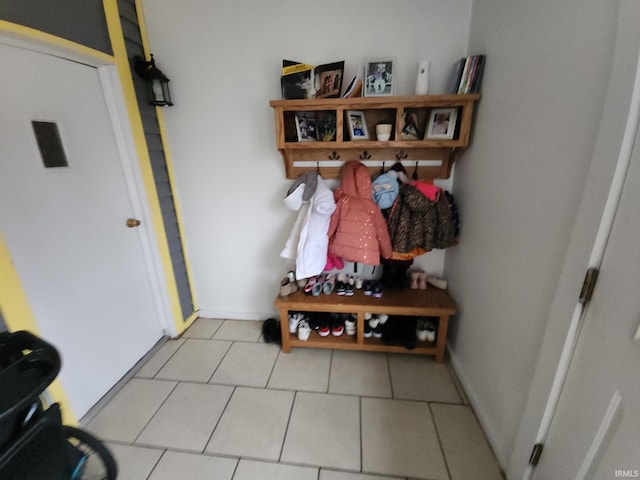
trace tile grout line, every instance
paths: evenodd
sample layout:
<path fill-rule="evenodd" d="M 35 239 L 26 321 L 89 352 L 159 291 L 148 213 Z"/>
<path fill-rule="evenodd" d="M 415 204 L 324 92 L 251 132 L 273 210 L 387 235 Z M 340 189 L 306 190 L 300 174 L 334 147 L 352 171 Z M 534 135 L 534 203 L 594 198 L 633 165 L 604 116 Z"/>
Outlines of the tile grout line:
<path fill-rule="evenodd" d="M 451 473 L 448 460 L 447 461 L 447 456 L 443 445 L 439 430 L 432 407 L 431 403 L 429 401 L 428 406 L 435 433 L 437 438 L 440 450 L 445 466 L 449 480 L 451 480 Z"/>
<path fill-rule="evenodd" d="M 154 464 L 146 478 L 146 480 L 148 480 L 153 474 L 153 473 L 156 469 L 168 451 L 168 449 L 164 448 L 166 449 L 163 449 L 162 453 Z"/>
<path fill-rule="evenodd" d="M 224 407 L 221 412 L 215 424 L 212 429 L 210 434 L 200 454 L 205 454 L 207 448 L 213 437 L 216 430 L 234 395 L 238 387 L 237 385 L 233 387 L 232 391 L 227 400 Z"/>
<path fill-rule="evenodd" d="M 359 430 L 360 436 L 360 472 L 362 473 L 364 466 L 363 442 L 363 413 L 362 402 L 363 398 L 361 395 L 358 402 L 359 410 L 359 422 L 360 426 Z"/>
<path fill-rule="evenodd" d="M 294 406 L 298 395 L 298 391 L 294 391 L 294 393 L 290 408 L 286 426 L 285 425 L 285 430 L 280 451 L 277 462 L 279 463 L 282 461 L 282 457 L 284 450 L 284 448 L 289 430 L 290 425 Z"/>
<path fill-rule="evenodd" d="M 165 404 L 169 398 L 175 391 L 182 382 L 180 381 L 176 381 L 175 385 L 160 404 L 158 407 L 150 417 L 142 428 L 135 437 L 131 445 L 135 445 L 140 436 L 148 426 Z"/>

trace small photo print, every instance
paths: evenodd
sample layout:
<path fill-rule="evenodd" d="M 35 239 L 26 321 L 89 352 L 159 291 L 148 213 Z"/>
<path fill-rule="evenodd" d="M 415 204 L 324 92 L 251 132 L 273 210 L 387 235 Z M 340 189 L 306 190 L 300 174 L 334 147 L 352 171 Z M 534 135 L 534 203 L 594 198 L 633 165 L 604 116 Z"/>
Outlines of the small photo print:
<path fill-rule="evenodd" d="M 351 140 L 368 140 L 369 138 L 364 112 L 360 111 L 347 111 L 348 122 L 349 128 L 349 132 Z"/>
<path fill-rule="evenodd" d="M 317 132 L 315 116 L 315 112 L 299 111 L 295 113 L 295 119 L 298 141 L 300 142 L 317 141 Z"/>
<path fill-rule="evenodd" d="M 433 109 L 430 113 L 428 126 L 425 139 L 453 139 L 456 127 L 457 115 L 457 108 L 444 108 L 442 109 Z"/>
<path fill-rule="evenodd" d="M 336 141 L 336 116 L 335 112 L 316 112 L 316 124 L 318 135 L 318 140 L 323 142 Z"/>

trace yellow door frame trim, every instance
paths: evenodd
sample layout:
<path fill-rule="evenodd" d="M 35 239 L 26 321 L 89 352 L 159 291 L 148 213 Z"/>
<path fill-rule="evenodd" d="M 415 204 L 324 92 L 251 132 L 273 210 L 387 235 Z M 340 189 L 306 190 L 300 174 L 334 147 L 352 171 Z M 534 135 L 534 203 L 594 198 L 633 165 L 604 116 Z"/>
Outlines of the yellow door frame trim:
<path fill-rule="evenodd" d="M 17 272 L 11 259 L 7 245 L 2 234 L 0 232 L 0 311 L 9 331 L 27 330 L 37 336 L 41 336 L 34 316 Z M 59 379 L 55 379 L 47 390 L 54 401 L 60 403 L 64 423 L 74 425 L 78 423 L 70 405 L 66 394 Z"/>

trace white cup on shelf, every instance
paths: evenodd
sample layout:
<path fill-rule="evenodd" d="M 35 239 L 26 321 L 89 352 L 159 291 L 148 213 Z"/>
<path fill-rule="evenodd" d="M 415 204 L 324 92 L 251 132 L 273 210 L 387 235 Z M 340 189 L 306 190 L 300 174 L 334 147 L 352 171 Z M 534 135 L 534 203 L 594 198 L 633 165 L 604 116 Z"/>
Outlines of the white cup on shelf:
<path fill-rule="evenodd" d="M 390 124 L 377 124 L 376 127 L 376 137 L 378 141 L 387 141 L 389 140 L 391 135 L 392 125 Z"/>

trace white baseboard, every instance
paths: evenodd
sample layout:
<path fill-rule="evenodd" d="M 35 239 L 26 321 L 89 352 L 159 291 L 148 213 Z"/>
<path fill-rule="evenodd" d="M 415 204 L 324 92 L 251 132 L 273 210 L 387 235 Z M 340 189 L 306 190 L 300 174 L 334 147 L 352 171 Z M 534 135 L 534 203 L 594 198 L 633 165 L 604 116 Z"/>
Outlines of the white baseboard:
<path fill-rule="evenodd" d="M 232 312 L 201 308 L 198 312 L 198 317 L 203 318 L 208 318 L 236 320 L 243 320 L 262 321 L 268 318 L 279 318 L 278 312 Z"/>

